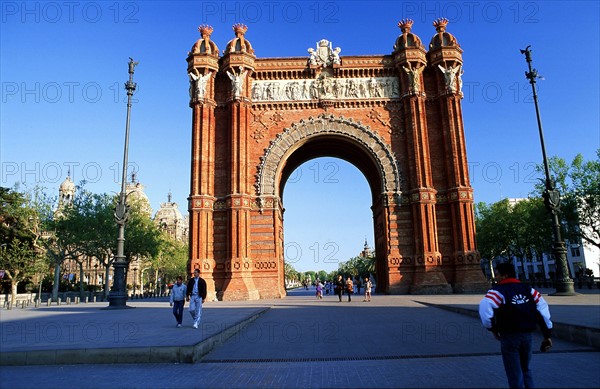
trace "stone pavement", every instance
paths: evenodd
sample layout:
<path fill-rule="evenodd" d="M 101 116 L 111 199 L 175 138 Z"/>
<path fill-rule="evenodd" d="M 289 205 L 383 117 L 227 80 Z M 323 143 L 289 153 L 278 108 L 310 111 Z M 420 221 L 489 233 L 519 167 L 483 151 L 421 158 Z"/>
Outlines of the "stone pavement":
<path fill-rule="evenodd" d="M 0 311 L 0 387 L 23 388 L 85 387 L 90 388 L 177 388 L 188 387 L 225 388 L 468 387 L 507 387 L 498 344 L 473 315 L 482 295 L 444 295 L 374 296 L 371 303 L 362 302 L 361 296 L 353 296 L 353 302 L 338 302 L 337 297 L 326 295 L 322 301 L 314 299 L 314 291 L 299 290 L 291 291 L 286 299 L 249 302 L 209 302 L 204 305 L 201 329 L 193 330 L 187 309 L 184 318 L 184 328 L 176 328 L 167 300 L 135 300 L 127 303 L 136 309 L 120 310 L 102 310 L 106 303 Z M 532 366 L 537 387 L 600 388 L 600 295 L 596 289 L 575 297 L 544 296 L 549 303 L 555 327 L 564 327 L 557 335 L 569 340 L 556 339 L 551 353 L 535 353 Z M 542 341 L 536 333 L 535 344 Z"/>

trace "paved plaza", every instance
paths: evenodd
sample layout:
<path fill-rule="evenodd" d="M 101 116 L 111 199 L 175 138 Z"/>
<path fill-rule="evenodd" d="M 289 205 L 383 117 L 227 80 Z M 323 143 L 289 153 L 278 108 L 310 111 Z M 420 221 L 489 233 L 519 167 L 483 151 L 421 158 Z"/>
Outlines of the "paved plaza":
<path fill-rule="evenodd" d="M 314 290 L 296 289 L 283 300 L 266 300 L 247 302 L 209 302 L 204 305 L 201 329 L 195 330 L 186 308 L 183 328 L 176 328 L 167 299 L 134 300 L 127 303 L 135 309 L 104 310 L 108 303 L 68 305 L 0 311 L 0 388 L 371 388 L 451 387 L 456 388 L 507 387 L 497 341 L 480 324 L 475 312 L 482 295 L 437 295 L 373 296 L 372 303 L 363 302 L 361 296 L 353 296 L 352 302 L 339 302 L 335 296 L 325 295 L 323 300 L 315 300 Z M 552 352 L 534 354 L 532 366 L 537 387 L 578 388 L 600 388 L 600 293 L 595 289 L 574 297 L 546 296 L 556 328 Z M 534 343 L 539 344 L 541 337 L 538 332 Z"/>

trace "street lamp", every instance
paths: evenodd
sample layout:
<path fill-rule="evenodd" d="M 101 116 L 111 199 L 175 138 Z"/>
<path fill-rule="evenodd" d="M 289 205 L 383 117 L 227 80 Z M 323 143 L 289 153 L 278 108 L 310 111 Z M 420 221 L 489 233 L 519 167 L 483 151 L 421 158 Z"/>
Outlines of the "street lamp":
<path fill-rule="evenodd" d="M 553 236 L 552 254 L 554 258 L 556 269 L 556 280 L 555 285 L 556 291 L 551 295 L 562 296 L 571 296 L 577 294 L 574 289 L 574 282 L 569 276 L 567 261 L 565 244 L 561 237 L 559 216 L 560 204 L 560 193 L 555 187 L 550 175 L 546 153 L 541 120 L 539 109 L 535 84 L 536 80 L 539 76 L 536 70 L 532 68 L 531 61 L 532 63 L 530 45 L 520 52 L 525 55 L 529 71 L 524 73 L 529 81 L 532 87 L 534 101 L 541 145 L 545 175 L 545 189 L 542 195 L 544 199 L 545 206 L 552 216 Z"/>
<path fill-rule="evenodd" d="M 128 218 L 128 207 L 126 203 L 126 184 L 128 157 L 129 133 L 130 125 L 131 103 L 132 96 L 136 88 L 136 84 L 133 81 L 134 68 L 138 63 L 129 57 L 128 67 L 129 79 L 125 86 L 128 98 L 127 105 L 127 109 L 125 139 L 123 164 L 121 190 L 119 197 L 119 201 L 116 206 L 114 215 L 119 228 L 117 243 L 117 253 L 113 262 L 114 271 L 113 280 L 113 285 L 110 291 L 108 309 L 117 309 L 132 308 L 126 305 L 127 296 L 125 274 L 125 269 L 128 264 L 124 252 L 124 236 L 125 224 Z"/>

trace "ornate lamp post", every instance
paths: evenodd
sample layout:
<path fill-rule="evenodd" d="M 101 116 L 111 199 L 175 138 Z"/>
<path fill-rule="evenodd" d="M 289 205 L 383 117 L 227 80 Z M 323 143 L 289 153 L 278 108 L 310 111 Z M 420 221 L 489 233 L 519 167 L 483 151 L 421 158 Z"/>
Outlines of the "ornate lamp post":
<path fill-rule="evenodd" d="M 124 236 L 125 224 L 128 218 L 128 207 L 126 203 L 126 184 L 128 157 L 128 152 L 131 106 L 131 99 L 137 85 L 133 82 L 134 67 L 139 63 L 129 58 L 128 68 L 129 76 L 129 81 L 124 85 L 128 95 L 127 107 L 126 126 L 121 191 L 118 204 L 116 206 L 114 215 L 119 228 L 117 243 L 117 252 L 113 264 L 114 269 L 113 284 L 109 296 L 109 304 L 108 309 L 117 309 L 132 308 L 126 305 L 127 296 L 125 274 L 125 269 L 128 264 L 124 252 Z"/>
<path fill-rule="evenodd" d="M 559 216 L 560 204 L 560 192 L 555 188 L 554 183 L 550 176 L 539 109 L 535 84 L 536 80 L 539 76 L 536 70 L 532 68 L 531 61 L 532 63 L 530 46 L 527 46 L 525 50 L 520 50 L 525 56 L 528 66 L 529 71 L 525 73 L 526 77 L 529 81 L 532 87 L 542 152 L 545 175 L 545 189 L 543 193 L 544 202 L 547 209 L 552 214 L 553 236 L 553 246 L 552 251 L 555 262 L 557 278 L 555 284 L 556 291 L 553 295 L 563 296 L 576 295 L 574 288 L 574 282 L 569 276 L 567 261 L 565 244 L 561 237 Z"/>

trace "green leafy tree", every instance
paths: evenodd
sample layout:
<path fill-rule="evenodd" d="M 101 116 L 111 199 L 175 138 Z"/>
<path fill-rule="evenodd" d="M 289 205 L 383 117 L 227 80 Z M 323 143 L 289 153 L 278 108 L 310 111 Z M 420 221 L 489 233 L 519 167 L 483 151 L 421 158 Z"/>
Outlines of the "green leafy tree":
<path fill-rule="evenodd" d="M 108 290 L 108 273 L 109 267 L 112 262 L 112 254 L 116 245 L 116 226 L 113 215 L 113 197 L 105 194 L 101 195 L 92 193 L 79 186 L 77 190 L 72 203 L 67 205 L 58 212 L 56 217 L 49 225 L 53 238 L 53 246 L 52 255 L 59 261 L 67 259 L 75 260 L 79 268 L 79 283 L 81 297 L 85 293 L 84 276 L 84 264 L 88 257 L 96 258 L 105 268 L 105 294 Z M 55 286 L 57 285 L 56 272 L 55 273 Z"/>
<path fill-rule="evenodd" d="M 563 231 L 565 239 L 576 242 L 580 240 L 587 245 L 600 248 L 600 149 L 597 149 L 595 160 L 585 161 L 582 155 L 578 154 L 569 165 L 564 159 L 557 157 L 549 158 L 549 167 L 557 188 L 561 193 L 561 218 Z M 536 185 L 536 190 L 540 192 L 544 189 L 543 183 Z M 543 172 L 542 166 L 538 166 L 538 171 Z"/>
<path fill-rule="evenodd" d="M 11 284 L 11 304 L 15 304 L 18 284 L 29 279 L 35 275 L 40 276 L 47 268 L 43 247 L 40 245 L 41 229 L 40 215 L 28 197 L 14 189 L 0 187 L 0 265 Z"/>
<path fill-rule="evenodd" d="M 480 203 L 476 204 L 475 209 L 477 240 L 477 245 L 482 258 L 487 259 L 490 269 L 493 275 L 492 262 L 496 257 L 503 256 L 508 258 L 512 258 L 512 247 L 514 240 L 513 238 L 512 223 L 510 212 L 510 204 L 507 198 L 503 200 L 492 204 Z"/>
<path fill-rule="evenodd" d="M 294 282 L 300 282 L 300 275 L 296 269 L 289 263 L 285 261 L 284 268 L 284 272 L 285 284 L 288 285 Z"/>
<path fill-rule="evenodd" d="M 337 272 L 334 272 L 334 278 L 337 274 L 341 274 L 345 276 L 350 276 L 354 279 L 358 275 L 361 279 L 376 273 L 375 268 L 375 257 L 366 257 L 357 256 L 339 264 Z"/>
<path fill-rule="evenodd" d="M 48 266 L 44 254 L 35 248 L 27 241 L 22 242 L 17 238 L 4 246 L 0 252 L 0 266 L 5 270 L 5 274 L 11 284 L 11 305 L 15 305 L 18 284 L 48 270 Z"/>
<path fill-rule="evenodd" d="M 158 235 L 152 238 L 157 240 L 151 240 L 147 241 L 147 245 L 153 245 L 153 251 L 156 251 L 152 255 L 148 256 L 146 262 L 152 270 L 154 274 L 153 279 L 155 290 L 158 294 L 160 288 L 159 279 L 164 283 L 174 280 L 178 275 L 184 276 L 187 270 L 188 248 L 187 244 L 176 240 L 166 232 L 162 232 L 157 229 Z"/>

